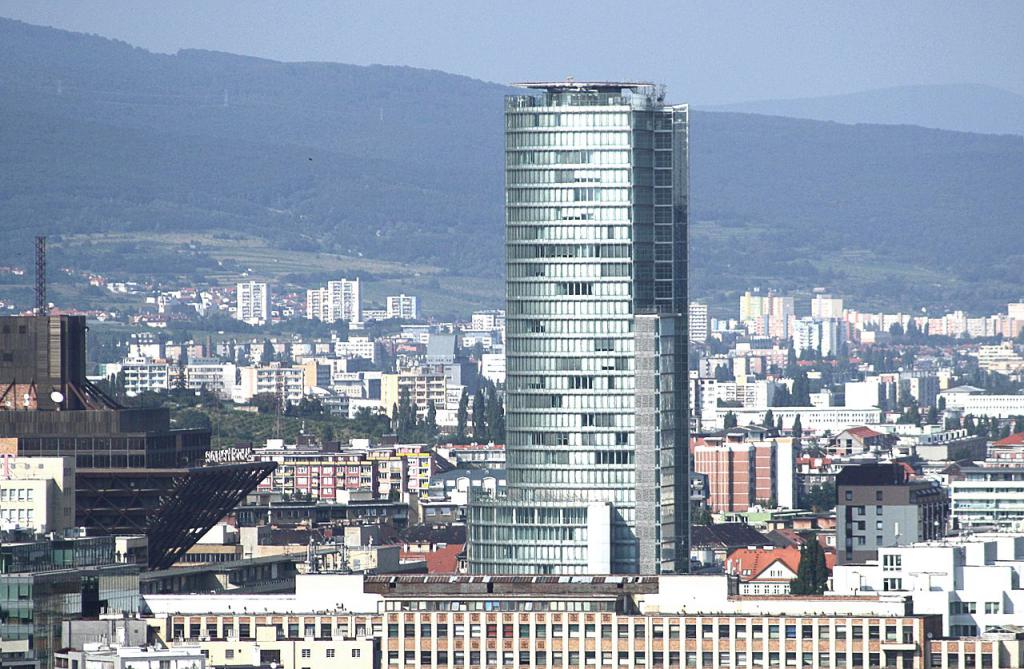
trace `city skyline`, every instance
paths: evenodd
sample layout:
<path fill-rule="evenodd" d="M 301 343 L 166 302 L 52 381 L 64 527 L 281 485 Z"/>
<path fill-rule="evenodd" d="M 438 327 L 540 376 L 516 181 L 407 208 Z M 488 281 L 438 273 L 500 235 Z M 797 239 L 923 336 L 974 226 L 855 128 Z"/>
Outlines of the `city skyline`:
<path fill-rule="evenodd" d="M 8 253 L 0 260 L 0 663 L 6 669 L 483 669 L 1024 668 L 1024 301 L 1019 301 L 1024 201 L 1024 97 L 1012 92 L 1024 69 L 1022 7 L 1003 3 L 958 7 L 807 4 L 540 2 L 494 7 L 456 2 L 286 5 L 101 3 L 0 4 L 0 12 L 125 36 L 138 45 L 1 18 L 0 213 Z M 944 82 L 964 71 L 991 85 L 941 85 L 708 110 L 692 104 L 715 91 L 841 91 L 864 81 Z M 428 69 L 272 60 L 196 49 L 160 54 L 171 41 L 269 55 L 459 64 L 520 82 L 498 85 Z"/>

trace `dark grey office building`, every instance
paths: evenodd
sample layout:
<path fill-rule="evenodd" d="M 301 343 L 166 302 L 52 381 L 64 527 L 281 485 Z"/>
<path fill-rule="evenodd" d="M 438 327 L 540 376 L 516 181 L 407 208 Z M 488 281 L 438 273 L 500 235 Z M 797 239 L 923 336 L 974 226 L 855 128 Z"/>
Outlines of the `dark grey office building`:
<path fill-rule="evenodd" d="M 911 477 L 904 464 L 896 463 L 878 463 L 847 466 L 840 471 L 836 478 L 837 498 L 837 562 L 841 564 L 858 563 L 876 559 L 878 548 L 907 545 L 939 538 L 945 536 L 949 519 L 950 507 L 948 495 L 937 481 Z"/>

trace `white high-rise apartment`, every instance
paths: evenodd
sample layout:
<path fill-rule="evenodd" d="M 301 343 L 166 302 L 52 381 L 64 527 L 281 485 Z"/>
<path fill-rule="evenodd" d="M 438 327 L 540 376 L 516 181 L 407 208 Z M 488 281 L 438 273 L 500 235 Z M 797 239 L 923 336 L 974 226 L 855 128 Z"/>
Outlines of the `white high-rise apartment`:
<path fill-rule="evenodd" d="M 690 341 L 703 343 L 706 342 L 708 335 L 708 305 L 697 302 L 690 302 L 688 307 L 689 319 L 689 333 Z"/>
<path fill-rule="evenodd" d="M 416 296 L 407 295 L 403 294 L 387 297 L 386 310 L 387 318 L 392 319 L 415 320 L 419 318 L 418 301 Z"/>
<path fill-rule="evenodd" d="M 360 290 L 360 279 L 351 280 L 345 279 L 334 281 L 329 281 L 326 286 L 307 290 L 306 301 L 306 317 L 311 320 L 319 320 L 327 323 L 342 322 L 361 322 L 362 316 Z"/>
<path fill-rule="evenodd" d="M 689 567 L 687 408 L 687 306 L 688 106 L 667 106 L 660 88 L 647 83 L 567 82 L 522 84 L 535 91 L 506 98 L 505 120 L 507 308 L 506 335 L 506 408 L 507 488 L 501 497 L 474 498 L 470 505 L 469 563 L 473 574 L 549 574 L 686 572 Z"/>
<path fill-rule="evenodd" d="M 843 302 L 842 298 L 834 298 L 830 295 L 819 294 L 814 296 L 811 301 L 811 318 L 816 320 L 827 319 L 838 319 L 842 317 L 843 307 Z"/>
<path fill-rule="evenodd" d="M 268 284 L 264 282 L 248 281 L 238 283 L 236 287 L 236 319 L 252 325 L 264 325 L 270 320 L 270 297 Z"/>

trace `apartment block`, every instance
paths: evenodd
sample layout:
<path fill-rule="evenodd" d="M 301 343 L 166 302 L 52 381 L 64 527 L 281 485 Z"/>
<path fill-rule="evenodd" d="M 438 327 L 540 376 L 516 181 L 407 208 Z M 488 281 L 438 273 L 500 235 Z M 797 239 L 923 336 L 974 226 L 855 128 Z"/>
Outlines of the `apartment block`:
<path fill-rule="evenodd" d="M 879 463 L 846 466 L 836 476 L 837 498 L 837 555 L 839 564 L 858 563 L 876 559 L 879 548 L 906 545 L 945 537 L 951 507 L 946 492 L 935 480 L 913 478 L 904 465 L 897 463 Z"/>
<path fill-rule="evenodd" d="M 270 293 L 268 284 L 263 282 L 249 281 L 238 283 L 236 287 L 236 303 L 235 318 L 251 325 L 265 325 L 270 319 Z"/>
<path fill-rule="evenodd" d="M 414 320 L 419 319 L 419 311 L 418 300 L 417 296 L 407 295 L 403 294 L 392 296 L 388 296 L 386 302 L 386 318 L 391 319 Z"/>
<path fill-rule="evenodd" d="M 345 279 L 327 282 L 327 286 L 306 290 L 306 317 L 311 320 L 319 320 L 327 323 L 342 322 L 362 322 L 360 279 L 351 280 Z"/>

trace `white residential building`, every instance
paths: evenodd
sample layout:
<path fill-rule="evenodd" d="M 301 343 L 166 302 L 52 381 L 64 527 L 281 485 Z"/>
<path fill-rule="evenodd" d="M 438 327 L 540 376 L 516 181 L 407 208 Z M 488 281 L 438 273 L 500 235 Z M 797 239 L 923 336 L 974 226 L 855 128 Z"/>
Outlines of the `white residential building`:
<path fill-rule="evenodd" d="M 495 330 L 504 331 L 505 325 L 505 310 L 486 310 L 482 311 L 473 312 L 471 319 L 472 329 L 477 330 Z"/>
<path fill-rule="evenodd" d="M 191 390 L 207 390 L 224 397 L 231 397 L 236 381 L 236 372 L 237 368 L 234 363 L 224 363 L 214 359 L 195 359 L 185 366 L 185 386 Z"/>
<path fill-rule="evenodd" d="M 706 341 L 708 336 L 708 305 L 697 302 L 690 302 L 688 306 L 689 324 L 689 336 L 691 342 L 698 342 L 702 343 Z"/>
<path fill-rule="evenodd" d="M 1024 532 L 1024 463 L 991 459 L 977 463 L 972 467 L 962 467 L 960 473 L 963 478 L 952 482 L 950 490 L 952 516 L 964 527 L 994 527 L 1008 531 Z"/>
<path fill-rule="evenodd" d="M 387 297 L 386 306 L 386 318 L 392 319 L 415 320 L 419 318 L 418 300 L 416 296 L 402 294 Z"/>
<path fill-rule="evenodd" d="M 492 353 L 485 353 L 481 356 L 480 367 L 480 375 L 497 385 L 504 385 L 506 376 L 505 357 L 504 351 Z"/>
<path fill-rule="evenodd" d="M 845 383 L 845 407 L 852 409 L 864 409 L 877 408 L 881 406 L 881 394 L 880 381 L 878 377 L 869 377 L 862 381 L 849 381 Z"/>
<path fill-rule="evenodd" d="M 235 318 L 251 325 L 264 325 L 270 320 L 270 297 L 268 284 L 264 282 L 248 281 L 238 283 L 236 287 L 236 305 Z"/>
<path fill-rule="evenodd" d="M 350 335 L 346 341 L 338 341 L 334 342 L 334 352 L 337 357 L 345 359 L 360 358 L 376 363 L 379 357 L 379 346 L 376 341 L 365 336 L 354 336 Z"/>
<path fill-rule="evenodd" d="M 848 596 L 870 593 L 905 594 L 912 596 L 915 613 L 942 615 L 944 636 L 971 636 L 1020 623 L 1024 608 L 1024 535 L 979 534 L 911 544 L 907 546 L 880 548 L 878 560 L 860 564 L 835 566 L 832 579 L 833 594 Z"/>
<path fill-rule="evenodd" d="M 345 279 L 328 282 L 326 286 L 307 290 L 306 301 L 306 317 L 311 320 L 319 320 L 327 323 L 342 322 L 362 322 L 360 279 L 351 280 Z"/>
<path fill-rule="evenodd" d="M 240 403 L 249 402 L 255 395 L 264 394 L 283 396 L 286 402 L 293 404 L 300 402 L 305 393 L 305 367 L 285 367 L 275 365 L 260 367 L 239 367 L 240 382 L 235 388 L 233 400 Z"/>
<path fill-rule="evenodd" d="M 170 367 L 168 363 L 161 361 L 154 361 L 142 358 L 129 358 L 122 363 L 121 368 L 124 378 L 124 385 L 126 392 L 137 394 L 150 391 L 155 392 L 167 391 L 170 387 Z"/>
<path fill-rule="evenodd" d="M 843 317 L 843 298 L 835 298 L 830 295 L 822 294 L 814 296 L 811 301 L 811 317 L 818 320 L 825 319 L 839 319 Z"/>

